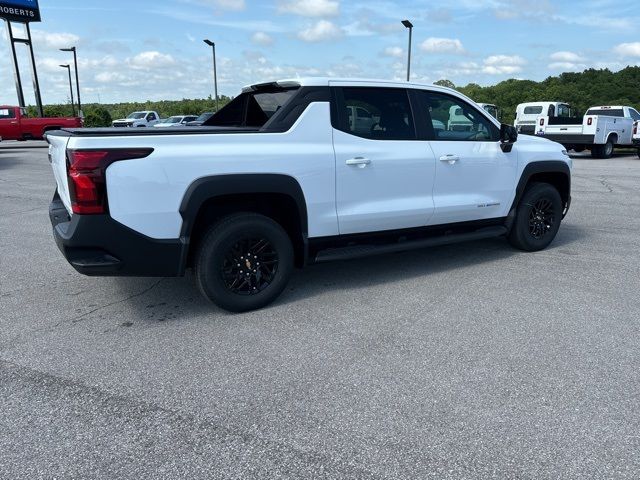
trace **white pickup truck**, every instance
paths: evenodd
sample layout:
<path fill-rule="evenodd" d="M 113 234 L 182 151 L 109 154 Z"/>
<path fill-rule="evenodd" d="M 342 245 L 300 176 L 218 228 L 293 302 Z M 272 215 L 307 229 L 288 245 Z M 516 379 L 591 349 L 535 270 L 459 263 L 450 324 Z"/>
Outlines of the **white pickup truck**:
<path fill-rule="evenodd" d="M 536 137 L 519 137 L 512 126 L 502 125 L 470 99 L 449 88 L 402 82 L 343 80 L 311 78 L 251 85 L 200 127 L 156 129 L 66 129 L 48 135 L 50 157 L 57 187 L 50 209 L 54 237 L 62 253 L 76 270 L 87 275 L 178 276 L 193 267 L 197 284 L 205 297 L 231 312 L 265 307 L 283 291 L 295 266 L 427 247 L 505 235 L 513 246 L 529 252 L 546 248 L 553 240 L 570 205 L 571 161 L 561 145 Z M 460 108 L 473 127 L 465 131 L 447 128 L 452 107 Z M 363 108 L 374 120 L 366 128 L 353 122 L 353 107 Z"/>
<path fill-rule="evenodd" d="M 610 158 L 616 147 L 631 147 L 638 146 L 638 126 L 640 122 L 640 113 L 632 107 L 626 106 L 598 106 L 589 108 L 583 118 L 559 118 L 539 117 L 536 134 L 564 145 L 567 150 L 583 151 L 588 148 L 594 158 Z"/>
<path fill-rule="evenodd" d="M 536 134 L 536 127 L 541 116 L 554 118 L 558 117 L 563 118 L 567 118 L 571 117 L 571 106 L 567 103 L 555 101 L 553 102 L 530 102 L 517 105 L 516 110 L 516 116 L 514 121 L 514 125 L 519 133 L 530 135 Z"/>
<path fill-rule="evenodd" d="M 123 119 L 114 120 L 112 123 L 112 127 L 149 127 L 153 126 L 159 122 L 160 118 L 157 112 L 153 111 L 138 111 L 132 113 Z"/>

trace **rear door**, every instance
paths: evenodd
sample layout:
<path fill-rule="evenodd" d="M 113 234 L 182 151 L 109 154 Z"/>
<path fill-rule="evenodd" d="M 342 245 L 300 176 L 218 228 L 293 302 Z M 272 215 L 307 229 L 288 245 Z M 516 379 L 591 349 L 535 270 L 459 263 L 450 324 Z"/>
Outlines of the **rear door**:
<path fill-rule="evenodd" d="M 435 170 L 435 160 L 427 142 L 418 140 L 407 90 L 403 88 L 342 86 L 332 82 L 333 103 L 332 116 L 334 147 L 336 164 L 336 205 L 340 234 L 347 234 L 426 226 L 433 213 L 433 200 L 432 193 Z M 356 121 L 353 114 L 359 109 L 368 114 L 362 121 Z"/>
<path fill-rule="evenodd" d="M 436 225 L 503 217 L 508 214 L 514 195 L 517 170 L 517 158 L 516 147 L 509 154 L 502 151 L 499 139 L 499 129 L 487 115 L 475 106 L 460 98 L 443 92 L 421 90 L 412 92 L 412 96 L 415 100 L 415 108 L 424 121 L 419 124 L 427 131 L 420 133 L 428 138 L 436 160 L 436 173 L 433 192 L 434 212 L 430 224 Z M 454 111 L 466 117 L 471 126 L 470 131 L 461 131 L 450 127 L 450 112 Z"/>

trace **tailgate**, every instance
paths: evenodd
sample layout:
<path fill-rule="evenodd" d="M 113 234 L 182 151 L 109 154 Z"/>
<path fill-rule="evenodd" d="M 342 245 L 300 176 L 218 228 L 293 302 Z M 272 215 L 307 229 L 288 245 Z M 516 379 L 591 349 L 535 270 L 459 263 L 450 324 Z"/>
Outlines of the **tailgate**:
<path fill-rule="evenodd" d="M 65 207 L 71 216 L 72 213 L 71 204 L 67 176 L 67 169 L 66 148 L 69 137 L 65 136 L 47 135 L 47 140 L 50 144 L 49 149 L 49 159 L 52 166 L 58 193 Z"/>

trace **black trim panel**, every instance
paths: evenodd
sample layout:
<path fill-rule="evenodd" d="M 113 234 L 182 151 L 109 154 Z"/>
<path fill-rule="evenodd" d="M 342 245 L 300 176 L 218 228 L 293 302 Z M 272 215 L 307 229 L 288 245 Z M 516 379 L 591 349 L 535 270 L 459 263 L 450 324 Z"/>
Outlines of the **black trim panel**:
<path fill-rule="evenodd" d="M 183 245 L 179 240 L 158 240 L 147 237 L 117 222 L 108 215 L 77 215 L 69 216 L 57 193 L 49 206 L 49 214 L 53 229 L 53 234 L 57 245 L 69 263 L 80 273 L 92 276 L 106 275 L 111 276 L 179 276 L 184 274 L 180 264 Z"/>
<path fill-rule="evenodd" d="M 595 137 L 594 135 L 574 134 L 551 134 L 547 135 L 540 135 L 541 138 L 545 138 L 558 143 L 565 145 L 593 145 Z"/>
<path fill-rule="evenodd" d="M 185 246 L 184 258 L 185 262 L 192 231 L 199 212 L 204 203 L 215 198 L 228 195 L 258 194 L 266 193 L 271 194 L 283 194 L 292 198 L 297 205 L 301 230 L 305 245 L 308 232 L 308 220 L 306 203 L 303 191 L 296 179 L 288 175 L 276 174 L 231 174 L 229 175 L 217 175 L 200 178 L 190 185 L 184 195 L 179 211 L 183 219 L 180 237 Z"/>
<path fill-rule="evenodd" d="M 571 194 L 571 172 L 567 163 L 560 161 L 537 161 L 532 162 L 525 166 L 517 186 L 514 201 L 511 208 L 515 209 L 519 203 L 524 193 L 526 186 L 533 175 L 546 173 L 549 174 L 563 174 L 566 178 L 568 188 L 567 192 L 560 192 L 567 210 L 570 202 Z"/>

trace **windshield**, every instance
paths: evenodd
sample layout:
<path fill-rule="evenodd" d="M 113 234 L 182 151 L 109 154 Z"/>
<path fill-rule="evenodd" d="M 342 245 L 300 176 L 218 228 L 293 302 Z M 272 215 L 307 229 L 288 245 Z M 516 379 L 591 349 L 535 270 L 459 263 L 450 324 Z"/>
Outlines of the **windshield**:
<path fill-rule="evenodd" d="M 129 119 L 140 119 L 144 118 L 146 114 L 143 112 L 135 112 L 126 117 Z"/>
<path fill-rule="evenodd" d="M 260 86 L 257 91 L 252 91 L 243 93 L 231 101 L 217 113 L 203 124 L 207 126 L 259 127 L 264 126 L 275 113 L 297 92 L 297 88 L 289 88 L 285 89 L 274 85 Z"/>
<path fill-rule="evenodd" d="M 204 122 L 213 116 L 213 113 L 211 112 L 206 112 L 197 117 L 196 121 Z"/>
<path fill-rule="evenodd" d="M 180 122 L 182 119 L 182 117 L 178 116 L 172 116 L 174 117 L 170 117 L 163 121 L 163 123 L 170 124 L 180 123 Z"/>

